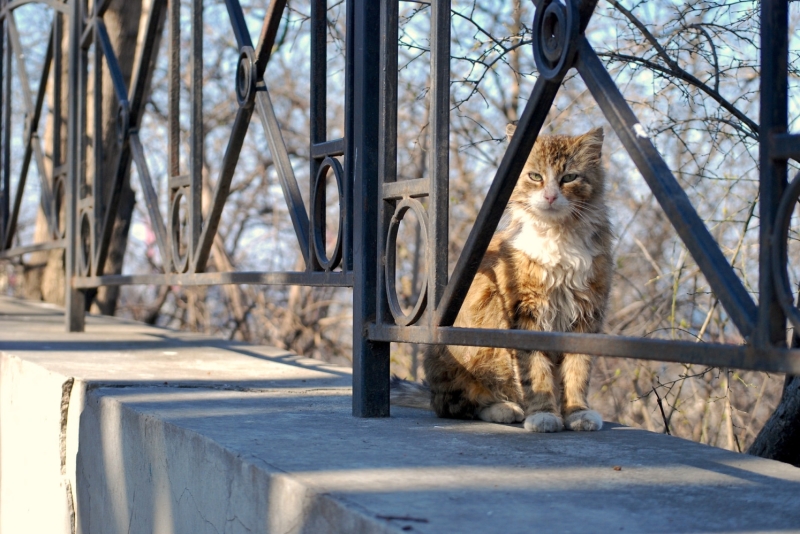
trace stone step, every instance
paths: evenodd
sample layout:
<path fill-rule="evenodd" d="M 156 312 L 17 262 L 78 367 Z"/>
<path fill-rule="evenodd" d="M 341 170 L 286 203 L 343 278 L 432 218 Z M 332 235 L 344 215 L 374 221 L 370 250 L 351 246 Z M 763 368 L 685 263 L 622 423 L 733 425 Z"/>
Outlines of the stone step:
<path fill-rule="evenodd" d="M 209 532 L 423 532 L 430 533 L 627 532 L 721 532 L 800 531 L 800 468 L 609 423 L 596 433 L 532 434 L 517 426 L 437 419 L 427 411 L 395 407 L 389 419 L 358 419 L 351 416 L 350 370 L 305 359 L 276 349 L 221 341 L 109 318 L 89 317 L 86 334 L 63 334 L 63 316 L 54 308 L 0 297 L 0 530 L 4 532 L 194 533 Z"/>

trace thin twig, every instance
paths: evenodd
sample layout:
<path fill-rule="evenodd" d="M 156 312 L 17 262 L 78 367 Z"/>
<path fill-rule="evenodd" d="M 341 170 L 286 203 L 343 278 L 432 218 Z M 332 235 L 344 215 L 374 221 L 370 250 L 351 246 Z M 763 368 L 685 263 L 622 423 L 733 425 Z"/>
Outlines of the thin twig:
<path fill-rule="evenodd" d="M 669 428 L 669 424 L 667 420 L 666 415 L 664 411 L 661 397 L 658 394 L 655 387 L 653 387 L 652 390 L 655 395 L 657 399 L 657 403 L 660 410 L 665 427 L 665 434 L 671 435 Z"/>

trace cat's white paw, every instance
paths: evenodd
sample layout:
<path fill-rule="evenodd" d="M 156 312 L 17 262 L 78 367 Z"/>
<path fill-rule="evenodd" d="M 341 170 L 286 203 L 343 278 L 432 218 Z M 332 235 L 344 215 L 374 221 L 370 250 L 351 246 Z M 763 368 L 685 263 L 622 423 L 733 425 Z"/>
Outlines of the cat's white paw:
<path fill-rule="evenodd" d="M 574 431 L 594 431 L 602 429 L 603 421 L 599 413 L 593 410 L 582 410 L 570 414 L 566 419 L 565 423 L 567 428 Z"/>
<path fill-rule="evenodd" d="M 524 413 L 520 406 L 515 403 L 509 402 L 503 402 L 490 405 L 481 409 L 478 413 L 478 418 L 484 421 L 496 423 L 502 423 L 506 424 L 520 422 L 524 419 Z"/>
<path fill-rule="evenodd" d="M 564 425 L 561 417 L 549 412 L 539 412 L 528 416 L 525 420 L 524 425 L 524 429 L 534 432 L 558 432 L 564 429 Z"/>

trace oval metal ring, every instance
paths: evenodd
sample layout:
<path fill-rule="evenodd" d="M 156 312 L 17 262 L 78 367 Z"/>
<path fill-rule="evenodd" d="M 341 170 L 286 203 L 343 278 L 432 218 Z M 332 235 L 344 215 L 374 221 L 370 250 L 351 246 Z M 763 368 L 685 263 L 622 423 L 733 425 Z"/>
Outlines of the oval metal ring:
<path fill-rule="evenodd" d="M 56 233 L 54 237 L 57 239 L 63 239 L 66 235 L 66 206 L 65 202 L 66 198 L 66 186 L 64 176 L 58 176 L 56 180 L 53 197 L 53 212 L 55 215 Z"/>
<path fill-rule="evenodd" d="M 344 216 L 343 205 L 343 169 L 338 160 L 332 157 L 326 157 L 323 161 L 316 176 L 311 201 L 313 247 L 316 259 L 325 271 L 332 271 L 342 262 L 342 240 Z M 332 169 L 338 190 L 339 222 L 335 246 L 331 258 L 326 256 L 326 213 L 325 192 L 328 169 Z"/>
<path fill-rule="evenodd" d="M 82 276 L 89 276 L 91 268 L 92 244 L 92 216 L 89 208 L 82 211 L 80 216 L 78 253 L 79 263 L 78 267 Z"/>
<path fill-rule="evenodd" d="M 188 199 L 185 194 L 185 187 L 176 191 L 171 203 L 169 216 L 170 226 L 169 238 L 172 257 L 172 262 L 175 272 L 179 273 L 183 273 L 187 271 L 189 261 L 189 246 L 187 241 L 186 254 L 181 255 L 180 251 L 180 247 L 182 240 L 188 238 L 181 232 L 180 209 L 180 203 L 182 199 L 186 199 L 187 203 L 187 211 L 188 209 Z"/>
<path fill-rule="evenodd" d="M 245 107 L 252 104 L 256 90 L 257 79 L 255 61 L 255 53 L 253 48 L 249 46 L 245 46 L 241 49 L 236 71 L 236 92 L 237 100 L 240 106 Z"/>
<path fill-rule="evenodd" d="M 567 0 L 565 5 L 558 0 L 544 0 L 536 10 L 533 24 L 534 38 L 532 43 L 535 63 L 541 75 L 548 80 L 552 80 L 562 77 L 572 66 L 577 48 L 576 43 L 579 34 L 580 14 L 575 1 Z"/>
<path fill-rule="evenodd" d="M 425 278 L 415 305 L 409 314 L 405 314 L 400 305 L 397 294 L 395 282 L 396 272 L 396 241 L 400 223 L 409 209 L 414 211 L 420 225 L 420 234 L 422 238 L 422 246 L 425 253 L 426 266 L 428 261 L 427 255 L 428 251 L 428 237 L 427 216 L 424 208 L 420 202 L 410 198 L 404 198 L 397 205 L 391 219 L 386 240 L 385 260 L 385 284 L 389 308 L 397 325 L 406 326 L 413 324 L 418 321 L 426 307 L 427 302 L 428 284 L 427 277 Z"/>
<path fill-rule="evenodd" d="M 795 205 L 800 197 L 800 173 L 798 173 L 784 192 L 776 215 L 775 224 L 771 238 L 772 268 L 777 299 L 784 312 L 794 327 L 795 332 L 800 332 L 800 310 L 794 305 L 793 293 L 789 279 L 787 251 L 788 235 L 792 213 Z"/>

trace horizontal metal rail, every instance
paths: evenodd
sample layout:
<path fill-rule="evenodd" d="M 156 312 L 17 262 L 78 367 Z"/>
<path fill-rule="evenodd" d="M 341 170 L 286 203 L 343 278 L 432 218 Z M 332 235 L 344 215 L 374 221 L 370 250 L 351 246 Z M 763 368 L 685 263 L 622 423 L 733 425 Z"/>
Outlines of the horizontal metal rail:
<path fill-rule="evenodd" d="M 353 287 L 353 273 L 329 272 L 254 272 L 240 271 L 238 272 L 211 272 L 191 274 L 151 274 L 129 275 L 107 275 L 92 277 L 76 277 L 73 281 L 73 287 L 81 289 L 95 288 L 105 286 L 142 285 L 206 286 L 235 284 L 250 285 L 295 285 L 316 286 Z"/>
<path fill-rule="evenodd" d="M 412 343 L 432 345 L 453 345 L 504 348 L 529 351 L 538 350 L 557 353 L 571 352 L 601 356 L 683 363 L 793 374 L 800 374 L 800 349 L 790 349 L 778 347 L 759 348 L 751 345 L 736 345 L 627 337 L 598 334 L 590 334 L 448 327 L 441 327 L 431 330 L 424 327 L 412 326 L 406 327 L 372 324 L 369 328 L 369 337 L 375 341 Z"/>
<path fill-rule="evenodd" d="M 37 252 L 59 249 L 64 249 L 66 246 L 66 241 L 62 239 L 30 245 L 16 247 L 0 251 L 0 258 L 7 259 L 30 253 Z"/>

